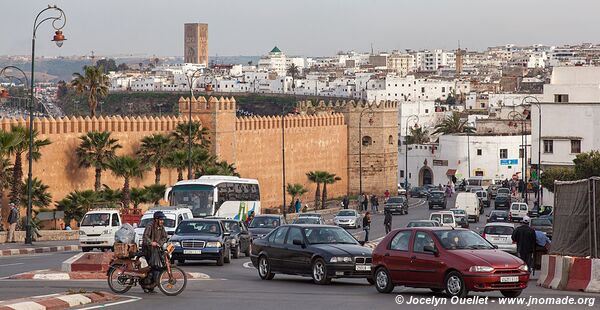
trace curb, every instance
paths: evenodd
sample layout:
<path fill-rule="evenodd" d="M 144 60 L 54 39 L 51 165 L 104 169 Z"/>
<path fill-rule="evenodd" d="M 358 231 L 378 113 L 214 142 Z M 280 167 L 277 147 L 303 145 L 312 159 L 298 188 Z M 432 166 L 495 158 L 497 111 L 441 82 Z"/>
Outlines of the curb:
<path fill-rule="evenodd" d="M 40 270 L 41 271 L 36 271 L 17 274 L 4 278 L 10 280 L 37 280 L 54 281 L 77 280 L 106 280 L 107 276 L 105 272 L 60 272 L 56 271 Z M 189 280 L 206 280 L 210 279 L 210 276 L 204 273 L 194 272 L 186 272 Z"/>
<path fill-rule="evenodd" d="M 66 245 L 64 246 L 60 246 L 40 247 L 34 248 L 12 249 L 0 250 L 0 257 L 12 256 L 23 255 L 32 255 L 44 253 L 59 252 L 77 251 L 81 250 L 80 245 Z"/>
<path fill-rule="evenodd" d="M 89 304 L 116 300 L 118 296 L 105 292 L 93 292 L 91 293 L 71 294 L 65 293 L 25 298 L 5 301 L 0 303 L 0 310 L 21 310 L 30 309 L 43 310 L 50 309 L 55 310 L 64 309 Z"/>

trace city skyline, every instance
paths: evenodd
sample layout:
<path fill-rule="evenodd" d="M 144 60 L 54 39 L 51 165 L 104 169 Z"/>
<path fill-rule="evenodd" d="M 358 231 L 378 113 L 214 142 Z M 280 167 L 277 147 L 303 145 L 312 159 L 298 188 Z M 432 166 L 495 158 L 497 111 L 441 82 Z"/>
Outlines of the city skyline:
<path fill-rule="evenodd" d="M 572 44 L 591 41 L 597 34 L 592 6 L 600 5 L 581 0 L 572 1 L 571 6 L 588 8 L 576 15 L 564 15 L 558 0 L 546 1 L 542 9 L 532 2 L 505 1 L 502 6 L 492 10 L 485 4 L 470 0 L 447 3 L 443 1 L 430 0 L 417 3 L 399 3 L 382 0 L 369 2 L 355 1 L 304 1 L 301 6 L 291 8 L 286 4 L 271 0 L 210 2 L 178 1 L 173 6 L 163 7 L 159 1 L 122 1 L 108 0 L 103 7 L 118 7 L 113 12 L 99 12 L 98 7 L 78 5 L 72 2 L 56 2 L 67 13 L 67 25 L 64 30 L 67 40 L 62 48 L 58 49 L 48 44 L 38 43 L 38 55 L 55 56 L 88 55 L 93 50 L 96 55 L 124 56 L 131 55 L 183 56 L 183 24 L 191 22 L 209 23 L 210 55 L 263 55 L 276 45 L 286 54 L 307 56 L 332 55 L 339 51 L 370 51 L 372 43 L 374 52 L 409 49 L 455 49 L 460 39 L 461 47 L 471 50 L 482 50 L 489 46 L 508 44 L 525 45 L 541 43 L 549 45 Z M 30 32 L 35 12 L 46 6 L 47 2 L 36 0 L 11 4 L 12 13 L 5 16 L 0 24 L 5 29 L 10 29 L 0 46 L 0 55 L 28 55 L 30 47 Z M 43 41 L 45 35 L 50 41 L 52 29 L 47 25 L 38 31 L 38 40 Z"/>

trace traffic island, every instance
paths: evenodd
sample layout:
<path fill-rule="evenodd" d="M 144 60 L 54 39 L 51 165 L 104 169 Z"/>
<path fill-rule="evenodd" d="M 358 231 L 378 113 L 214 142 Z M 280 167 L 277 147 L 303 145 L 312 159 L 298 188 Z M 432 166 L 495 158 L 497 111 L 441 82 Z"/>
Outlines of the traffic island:
<path fill-rule="evenodd" d="M 0 310 L 23 310 L 27 309 L 46 310 L 55 310 L 66 309 L 79 306 L 98 303 L 104 303 L 121 299 L 117 296 L 106 292 L 98 291 L 100 292 L 79 292 L 75 293 L 71 292 L 23 298 L 4 301 L 0 301 Z"/>
<path fill-rule="evenodd" d="M 14 280 L 34 280 L 57 281 L 71 280 L 106 281 L 107 277 L 106 272 L 68 272 L 48 270 L 39 270 L 30 272 L 22 273 L 10 276 L 5 279 Z M 209 275 L 203 273 L 193 272 L 187 272 L 188 280 L 206 280 L 211 279 Z"/>

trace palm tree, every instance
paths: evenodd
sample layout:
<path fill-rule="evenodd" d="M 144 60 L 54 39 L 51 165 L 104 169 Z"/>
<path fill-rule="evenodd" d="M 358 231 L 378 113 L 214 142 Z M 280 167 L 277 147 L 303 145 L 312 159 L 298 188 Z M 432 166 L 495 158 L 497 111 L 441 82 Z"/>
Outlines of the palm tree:
<path fill-rule="evenodd" d="M 323 180 L 323 186 L 322 199 L 321 201 L 322 205 L 322 209 L 326 209 L 327 195 L 327 184 L 333 184 L 338 181 L 342 179 L 341 178 L 335 174 L 333 174 L 326 172 L 327 174 Z"/>
<path fill-rule="evenodd" d="M 144 188 L 132 188 L 130 194 L 134 209 L 138 209 L 140 204 L 142 203 L 146 203 L 149 201 L 148 197 L 148 193 L 146 189 Z"/>
<path fill-rule="evenodd" d="M 166 186 L 163 184 L 153 184 L 148 186 L 144 186 L 147 192 L 148 200 L 148 201 L 153 203 L 156 206 L 158 206 L 161 199 L 163 199 L 166 190 Z"/>
<path fill-rule="evenodd" d="M 131 178 L 141 178 L 143 174 L 149 167 L 143 163 L 138 159 L 130 156 L 124 155 L 126 156 L 118 156 L 111 159 L 108 164 L 109 168 L 116 177 L 122 177 L 124 181 L 122 192 L 122 202 L 125 208 L 129 207 L 131 199 L 130 190 L 130 182 Z"/>
<path fill-rule="evenodd" d="M 435 126 L 435 130 L 433 134 L 444 134 L 465 133 L 474 133 L 474 128 L 468 125 L 468 120 L 466 119 L 463 120 L 458 112 L 452 112 L 452 115 L 446 116 L 442 122 Z"/>
<path fill-rule="evenodd" d="M 204 174 L 207 175 L 212 175 L 233 176 L 241 176 L 237 172 L 235 167 L 234 164 L 229 164 L 228 162 L 224 161 L 218 162 L 218 161 L 213 163 L 204 170 Z"/>
<path fill-rule="evenodd" d="M 105 97 L 108 95 L 110 84 L 109 78 L 104 72 L 103 66 L 98 67 L 94 66 L 84 66 L 84 75 L 77 73 L 73 73 L 73 80 L 71 81 L 71 85 L 76 91 L 80 95 L 87 93 L 88 99 L 88 106 L 90 110 L 90 116 L 93 117 L 96 115 L 96 110 L 98 99 Z"/>
<path fill-rule="evenodd" d="M 18 140 L 19 136 L 11 132 L 0 131 L 0 198 L 2 198 L 4 190 L 8 188 L 11 179 L 10 178 L 12 170 L 12 164 L 9 158 L 12 155 L 13 147 L 20 142 Z"/>
<path fill-rule="evenodd" d="M 313 171 L 306 173 L 306 174 L 310 182 L 316 183 L 315 200 L 314 205 L 316 210 L 317 208 L 318 210 L 320 203 L 321 193 L 320 189 L 320 185 L 326 177 L 328 173 L 323 171 Z"/>
<path fill-rule="evenodd" d="M 153 164 L 155 168 L 155 184 L 160 184 L 161 174 L 161 169 L 167 156 L 171 153 L 172 149 L 171 144 L 171 139 L 167 136 L 160 134 L 152 134 L 154 135 L 143 137 L 141 147 L 138 153 L 142 157 L 144 161 Z"/>
<path fill-rule="evenodd" d="M 424 129 L 422 128 L 424 127 L 417 127 L 415 128 L 411 127 L 409 136 L 406 137 L 406 144 L 422 144 L 426 143 L 430 141 L 429 134 L 428 130 Z"/>
<path fill-rule="evenodd" d="M 48 192 L 49 186 L 43 183 L 38 178 L 32 178 L 32 205 L 36 207 L 41 208 L 46 207 L 52 203 L 52 195 Z M 27 206 L 27 194 L 28 184 L 29 183 L 25 182 L 21 184 L 22 188 L 21 193 L 22 197 L 21 198 L 22 206 L 25 207 Z"/>
<path fill-rule="evenodd" d="M 293 62 L 287 69 L 287 74 L 289 74 L 292 78 L 292 89 L 294 92 L 295 88 L 295 78 L 300 74 L 300 70 Z"/>
<path fill-rule="evenodd" d="M 177 125 L 175 130 L 172 134 L 174 147 L 178 149 L 182 149 L 187 148 L 189 144 L 190 130 L 190 122 L 185 122 Z M 191 123 L 191 128 L 192 146 L 201 146 L 207 148 L 210 144 L 208 137 L 209 133 L 207 128 L 202 127 L 200 123 L 195 121 Z"/>
<path fill-rule="evenodd" d="M 29 148 L 30 134 L 30 130 L 23 127 L 13 125 L 11 128 L 11 132 L 16 136 L 15 138 L 18 143 L 14 144 L 10 149 L 10 153 L 14 154 L 15 158 L 14 162 L 10 197 L 11 202 L 16 205 L 20 205 L 22 187 L 21 185 L 23 174 L 22 157 L 23 153 L 28 152 Z M 38 135 L 37 129 L 32 132 L 33 142 L 32 154 L 27 154 L 27 156 L 31 156 L 34 161 L 40 160 L 41 156 L 40 149 L 44 146 L 51 144 L 50 140 L 46 139 L 40 140 L 37 139 Z"/>
<path fill-rule="evenodd" d="M 290 206 L 290 210 L 291 210 L 295 209 L 293 207 L 297 196 L 298 197 L 299 197 L 308 192 L 308 188 L 307 190 L 303 185 L 298 183 L 292 184 L 288 183 L 287 186 L 286 190 L 287 192 L 292 198 Z"/>
<path fill-rule="evenodd" d="M 172 169 L 176 169 L 178 176 L 177 181 L 183 180 L 183 170 L 187 167 L 188 163 L 188 157 L 187 152 L 182 150 L 178 150 L 169 154 L 165 159 L 165 166 Z"/>
<path fill-rule="evenodd" d="M 193 175 L 196 177 L 200 177 L 201 175 L 210 174 L 205 172 L 212 164 L 214 162 L 214 158 L 205 147 L 195 146 L 192 149 L 191 159 L 192 161 L 192 168 L 194 172 Z M 187 157 L 188 151 L 187 153 L 187 149 L 185 152 Z"/>
<path fill-rule="evenodd" d="M 75 190 L 76 191 L 70 193 L 63 199 L 57 202 L 56 203 L 57 210 L 65 212 L 65 221 L 68 225 L 73 219 L 79 222 L 84 215 L 100 201 L 98 193 L 92 190 L 79 191 Z"/>
<path fill-rule="evenodd" d="M 107 206 L 112 207 L 116 207 L 119 202 L 120 204 L 122 196 L 122 192 L 121 189 L 113 189 L 105 185 L 104 185 L 102 190 L 98 192 L 97 191 L 99 203 L 100 202 L 104 202 Z"/>
<path fill-rule="evenodd" d="M 118 142 L 118 140 L 110 137 L 111 133 L 107 131 L 102 132 L 95 131 L 89 132 L 85 135 L 80 137 L 81 142 L 76 151 L 80 167 L 85 168 L 94 167 L 95 171 L 95 179 L 94 190 L 97 192 L 101 190 L 101 179 L 102 171 L 108 169 L 108 164 L 110 160 L 116 156 L 116 150 L 122 147 Z"/>

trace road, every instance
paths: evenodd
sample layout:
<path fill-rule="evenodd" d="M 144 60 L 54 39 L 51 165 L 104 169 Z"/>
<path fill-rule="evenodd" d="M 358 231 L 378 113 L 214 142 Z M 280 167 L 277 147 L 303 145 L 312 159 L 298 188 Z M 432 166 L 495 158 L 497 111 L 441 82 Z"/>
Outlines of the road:
<path fill-rule="evenodd" d="M 182 267 L 189 272 L 200 272 L 208 274 L 212 279 L 189 281 L 186 290 L 178 297 L 167 297 L 159 293 L 150 295 L 144 294 L 139 287 L 133 288 L 127 295 L 143 298 L 135 302 L 110 307 L 127 310 L 152 308 L 181 309 L 187 308 L 226 309 L 275 309 L 289 305 L 294 308 L 313 309 L 356 309 L 375 308 L 433 309 L 439 307 L 456 309 L 482 307 L 481 305 L 475 306 L 455 305 L 442 294 L 434 294 L 427 290 L 398 287 L 392 294 L 386 295 L 380 294 L 363 279 L 344 279 L 334 280 L 329 286 L 317 286 L 308 278 L 278 275 L 271 281 L 261 281 L 255 269 L 249 266 L 249 258 L 239 258 L 220 268 L 210 262 L 187 263 Z M 108 290 L 106 283 L 97 281 L 14 281 L 5 280 L 0 283 L 0 300 L 20 297 L 62 292 L 71 289 Z M 0 259 L 0 270 L 2 275 L 15 273 L 33 269 L 58 268 L 61 261 L 71 255 L 62 253 L 36 257 L 26 260 L 22 258 L 12 258 Z M 493 309 L 505 309 L 509 307 L 519 309 L 566 309 L 561 305 L 528 306 L 524 305 L 499 305 L 504 300 L 499 293 L 475 293 L 470 296 L 481 296 L 480 302 L 487 302 L 484 306 Z M 521 300 L 526 303 L 529 297 L 559 298 L 567 296 L 578 298 L 595 298 L 593 294 L 549 290 L 537 287 L 533 280 L 522 295 L 527 299 Z M 412 200 L 408 215 L 396 215 L 393 219 L 393 228 L 404 227 L 410 219 L 427 219 L 430 212 L 422 200 Z M 383 215 L 373 216 L 371 235 L 374 239 L 384 236 Z M 427 301 L 432 303 L 445 301 L 446 305 L 406 305 L 418 297 L 423 304 Z M 594 299 L 583 300 L 588 305 L 571 305 L 568 309 L 587 309 L 592 300 L 594 307 L 598 307 Z M 485 219 L 483 216 L 479 224 L 471 224 L 471 228 L 475 230 L 484 225 Z M 362 237 L 362 233 L 359 229 L 350 231 Z M 401 305 L 396 304 L 400 298 L 405 302 Z M 9 265 L 15 263 L 24 263 L 27 265 Z M 454 205 L 451 200 L 448 205 Z"/>

